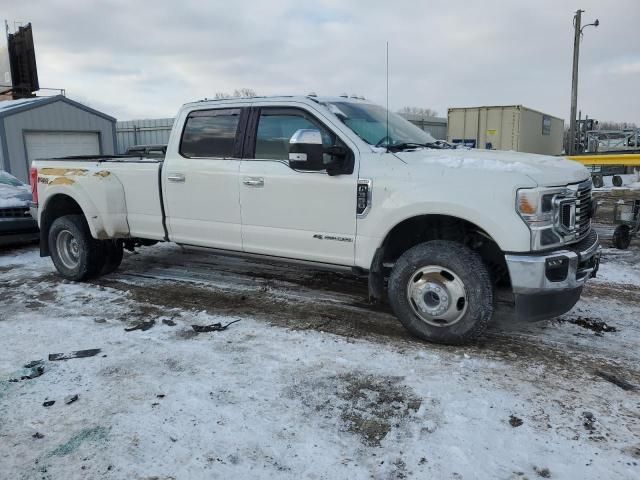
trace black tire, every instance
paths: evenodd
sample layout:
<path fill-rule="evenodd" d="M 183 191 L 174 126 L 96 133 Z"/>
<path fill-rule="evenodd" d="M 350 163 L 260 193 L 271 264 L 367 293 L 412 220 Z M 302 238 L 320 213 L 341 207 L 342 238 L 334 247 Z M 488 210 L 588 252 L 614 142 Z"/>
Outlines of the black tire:
<path fill-rule="evenodd" d="M 417 337 L 430 342 L 454 345 L 466 344 L 475 340 L 485 331 L 493 314 L 493 289 L 489 272 L 478 254 L 462 244 L 452 241 L 436 240 L 420 244 L 408 250 L 396 261 L 389 278 L 388 291 L 389 301 L 394 312 L 404 327 Z M 415 301 L 408 297 L 409 282 L 414 282 L 422 268 L 443 267 L 443 272 L 449 276 L 453 273 L 463 285 L 466 292 L 465 299 L 462 303 L 465 309 L 459 309 L 461 317 L 449 325 L 432 325 L 418 316 Z"/>
<path fill-rule="evenodd" d="M 614 175 L 612 178 L 612 182 L 613 186 L 617 187 L 621 187 L 623 185 L 623 181 L 622 177 L 618 175 Z"/>
<path fill-rule="evenodd" d="M 596 188 L 602 188 L 604 185 L 604 183 L 602 175 L 593 175 L 592 180 L 593 186 Z"/>
<path fill-rule="evenodd" d="M 48 239 L 52 260 L 56 268 L 61 275 L 69 280 L 80 281 L 97 275 L 103 267 L 105 259 L 103 242 L 93 239 L 89 227 L 83 215 L 67 215 L 57 218 L 52 224 L 48 233 Z M 62 244 L 66 243 L 64 239 L 68 239 L 73 245 L 73 249 L 67 249 L 60 250 Z"/>
<path fill-rule="evenodd" d="M 630 246 L 631 238 L 630 227 L 626 225 L 618 225 L 614 231 L 612 241 L 614 247 L 622 250 L 626 250 Z"/>
<path fill-rule="evenodd" d="M 105 275 L 114 272 L 120 265 L 122 261 L 123 257 L 123 246 L 122 241 L 118 240 L 104 240 L 105 261 L 100 274 Z"/>

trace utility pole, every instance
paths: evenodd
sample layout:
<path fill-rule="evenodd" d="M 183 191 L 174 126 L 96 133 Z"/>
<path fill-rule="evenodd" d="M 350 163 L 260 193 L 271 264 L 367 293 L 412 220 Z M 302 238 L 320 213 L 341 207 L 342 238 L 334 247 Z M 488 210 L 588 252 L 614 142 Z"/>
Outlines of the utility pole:
<path fill-rule="evenodd" d="M 577 10 L 574 16 L 574 39 L 573 56 L 572 79 L 571 105 L 569 138 L 568 153 L 570 155 L 576 153 L 577 134 L 576 129 L 577 98 L 578 82 L 579 48 L 583 29 L 588 26 L 593 26 L 597 27 L 599 24 L 599 20 L 595 19 L 594 23 L 586 25 L 582 28 L 581 23 L 581 15 L 585 10 Z"/>
<path fill-rule="evenodd" d="M 569 156 L 575 154 L 576 136 L 576 125 L 577 103 L 578 73 L 579 53 L 581 24 L 581 16 L 582 10 L 577 10 L 577 11 L 574 17 L 574 38 L 573 55 L 572 78 L 570 126 L 568 152 Z"/>

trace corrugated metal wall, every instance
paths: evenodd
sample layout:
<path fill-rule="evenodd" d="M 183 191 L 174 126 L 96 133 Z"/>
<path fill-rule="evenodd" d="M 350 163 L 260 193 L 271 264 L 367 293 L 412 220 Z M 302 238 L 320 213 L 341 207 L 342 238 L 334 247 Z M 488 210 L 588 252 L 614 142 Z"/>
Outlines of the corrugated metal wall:
<path fill-rule="evenodd" d="M 29 168 L 24 136 L 26 132 L 40 131 L 55 132 L 95 132 L 99 134 L 101 154 L 109 155 L 114 154 L 114 125 L 113 121 L 77 107 L 61 100 L 40 105 L 32 109 L 10 115 L 0 120 L 4 122 L 4 129 L 6 146 L 11 173 L 22 181 L 27 181 Z"/>
<path fill-rule="evenodd" d="M 424 117 L 418 114 L 403 113 L 399 113 L 399 115 L 423 130 L 429 132 L 435 139 L 446 140 L 447 136 L 447 118 L 439 117 Z"/>
<path fill-rule="evenodd" d="M 5 164 L 3 156 L 3 147 L 2 149 L 3 139 L 1 134 L 0 137 L 0 170 L 8 170 Z M 0 122 L 3 122 L 2 118 L 1 120 L 0 118 Z"/>
<path fill-rule="evenodd" d="M 165 145 L 168 143 L 170 134 L 174 120 L 173 118 L 164 118 L 160 119 L 149 119 L 141 120 L 119 121 L 116 126 L 117 136 L 117 152 L 121 154 L 125 153 L 128 147 L 136 145 Z"/>

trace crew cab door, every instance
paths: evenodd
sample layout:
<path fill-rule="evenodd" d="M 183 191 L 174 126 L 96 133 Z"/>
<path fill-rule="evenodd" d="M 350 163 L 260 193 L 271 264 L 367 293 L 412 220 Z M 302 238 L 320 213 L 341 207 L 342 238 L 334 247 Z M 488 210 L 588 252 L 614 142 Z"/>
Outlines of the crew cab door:
<path fill-rule="evenodd" d="M 312 113 L 303 108 L 291 107 L 284 108 L 257 105 L 252 108 L 240 171 L 240 197 L 242 224 L 243 249 L 247 252 L 344 265 L 353 265 L 356 227 L 356 200 L 357 164 L 350 173 L 331 176 L 325 171 L 310 171 L 296 170 L 289 165 L 289 140 L 298 129 L 315 129 L 321 131 L 324 147 L 329 147 L 338 143 L 348 148 L 336 133 Z"/>
<path fill-rule="evenodd" d="M 176 124 L 185 123 L 179 140 L 172 137 L 163 169 L 164 202 L 167 224 L 170 240 L 179 243 L 234 250 L 242 250 L 238 178 L 241 153 L 241 146 L 248 110 L 239 108 L 218 108 L 192 111 L 182 118 L 177 119 Z"/>

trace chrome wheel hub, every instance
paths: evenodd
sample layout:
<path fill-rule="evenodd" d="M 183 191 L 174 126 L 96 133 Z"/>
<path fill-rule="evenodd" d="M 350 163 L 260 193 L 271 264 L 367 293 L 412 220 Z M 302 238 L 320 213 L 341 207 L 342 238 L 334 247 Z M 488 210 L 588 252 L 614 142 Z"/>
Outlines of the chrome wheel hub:
<path fill-rule="evenodd" d="M 80 246 L 77 240 L 69 230 L 63 230 L 58 235 L 56 239 L 56 247 L 60 260 L 66 268 L 73 269 L 78 266 L 80 259 Z"/>
<path fill-rule="evenodd" d="M 409 280 L 407 287 L 407 297 L 414 312 L 421 320 L 431 325 L 441 327 L 450 326 L 456 323 L 464 316 L 467 306 L 467 298 L 465 286 L 461 279 L 452 271 L 443 267 L 434 265 L 421 268 L 416 271 Z"/>

